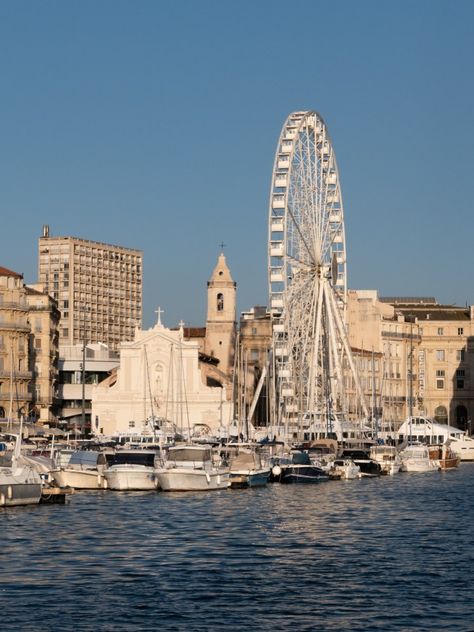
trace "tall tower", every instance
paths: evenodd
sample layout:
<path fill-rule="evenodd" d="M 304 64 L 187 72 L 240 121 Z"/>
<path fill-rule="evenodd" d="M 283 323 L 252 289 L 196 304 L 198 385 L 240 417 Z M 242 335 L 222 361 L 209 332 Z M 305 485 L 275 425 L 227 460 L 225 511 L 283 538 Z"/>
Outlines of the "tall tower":
<path fill-rule="evenodd" d="M 219 360 L 219 369 L 229 376 L 233 367 L 236 327 L 236 290 L 237 284 L 233 280 L 222 251 L 218 258 L 217 264 L 208 283 L 208 299 L 205 349 L 206 353 L 215 357 Z"/>

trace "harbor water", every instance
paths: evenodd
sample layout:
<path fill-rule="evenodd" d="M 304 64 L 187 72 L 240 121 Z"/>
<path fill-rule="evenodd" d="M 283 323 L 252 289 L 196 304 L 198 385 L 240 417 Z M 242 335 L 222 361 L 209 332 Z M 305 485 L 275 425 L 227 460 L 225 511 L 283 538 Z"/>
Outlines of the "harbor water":
<path fill-rule="evenodd" d="M 374 479 L 328 482 L 306 486 L 273 484 L 261 489 L 225 490 L 207 493 L 172 493 L 76 492 L 65 505 L 44 505 L 0 510 L 2 530 L 0 581 L 1 630 L 97 630 L 261 630 L 468 631 L 474 629 L 473 534 L 474 512 L 474 463 L 463 463 L 457 470 L 445 473 L 404 474 Z"/>

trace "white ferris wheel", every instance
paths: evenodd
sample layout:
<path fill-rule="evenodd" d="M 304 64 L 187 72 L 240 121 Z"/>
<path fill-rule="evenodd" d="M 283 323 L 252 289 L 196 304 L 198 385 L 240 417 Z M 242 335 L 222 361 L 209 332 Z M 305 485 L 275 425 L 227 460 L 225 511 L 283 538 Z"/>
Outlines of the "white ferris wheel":
<path fill-rule="evenodd" d="M 324 416 L 334 413 L 348 413 L 347 389 L 343 386 L 349 381 L 364 415 L 367 411 L 346 333 L 345 318 L 347 285 L 346 254 L 343 205 L 335 153 L 324 121 L 318 113 L 311 111 L 291 113 L 283 126 L 276 151 L 270 195 L 269 216 L 268 272 L 272 329 L 273 376 L 275 409 L 274 413 L 280 422 L 296 421 L 309 412 Z"/>

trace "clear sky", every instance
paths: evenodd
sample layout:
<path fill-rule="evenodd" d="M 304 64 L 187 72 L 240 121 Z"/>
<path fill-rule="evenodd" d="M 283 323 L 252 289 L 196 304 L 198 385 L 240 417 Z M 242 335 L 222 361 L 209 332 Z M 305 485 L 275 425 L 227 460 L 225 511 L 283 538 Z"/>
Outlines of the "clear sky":
<path fill-rule="evenodd" d="M 38 238 L 43 224 L 49 224 L 51 235 L 69 235 L 141 249 L 144 253 L 144 327 L 154 324 L 158 304 L 164 309 L 163 323 L 174 327 L 181 317 L 188 325 L 201 325 L 205 321 L 206 286 L 223 240 L 227 259 L 238 286 L 238 310 L 267 302 L 267 207 L 274 153 L 282 124 L 292 110 L 319 110 L 329 127 L 338 160 L 344 200 L 349 288 L 378 290 L 381 295 L 432 295 L 447 303 L 474 304 L 474 202 L 474 1 L 457 0 L 333 0 L 289 0 L 51 1 L 0 1 L 0 151 L 1 265 L 23 273 L 27 282 L 37 281 Z"/>

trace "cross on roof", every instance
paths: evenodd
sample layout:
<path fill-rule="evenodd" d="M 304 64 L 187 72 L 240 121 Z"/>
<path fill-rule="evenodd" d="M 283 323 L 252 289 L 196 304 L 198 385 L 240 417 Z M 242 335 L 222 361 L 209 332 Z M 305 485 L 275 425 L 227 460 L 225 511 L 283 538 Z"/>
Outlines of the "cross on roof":
<path fill-rule="evenodd" d="M 161 314 L 165 313 L 164 312 L 159 306 L 155 311 L 158 315 L 158 319 L 157 324 L 161 326 L 162 325 L 161 320 Z"/>
<path fill-rule="evenodd" d="M 226 244 L 223 242 L 222 241 L 219 245 L 220 248 L 222 253 L 224 252 L 224 248 L 226 247 Z"/>

